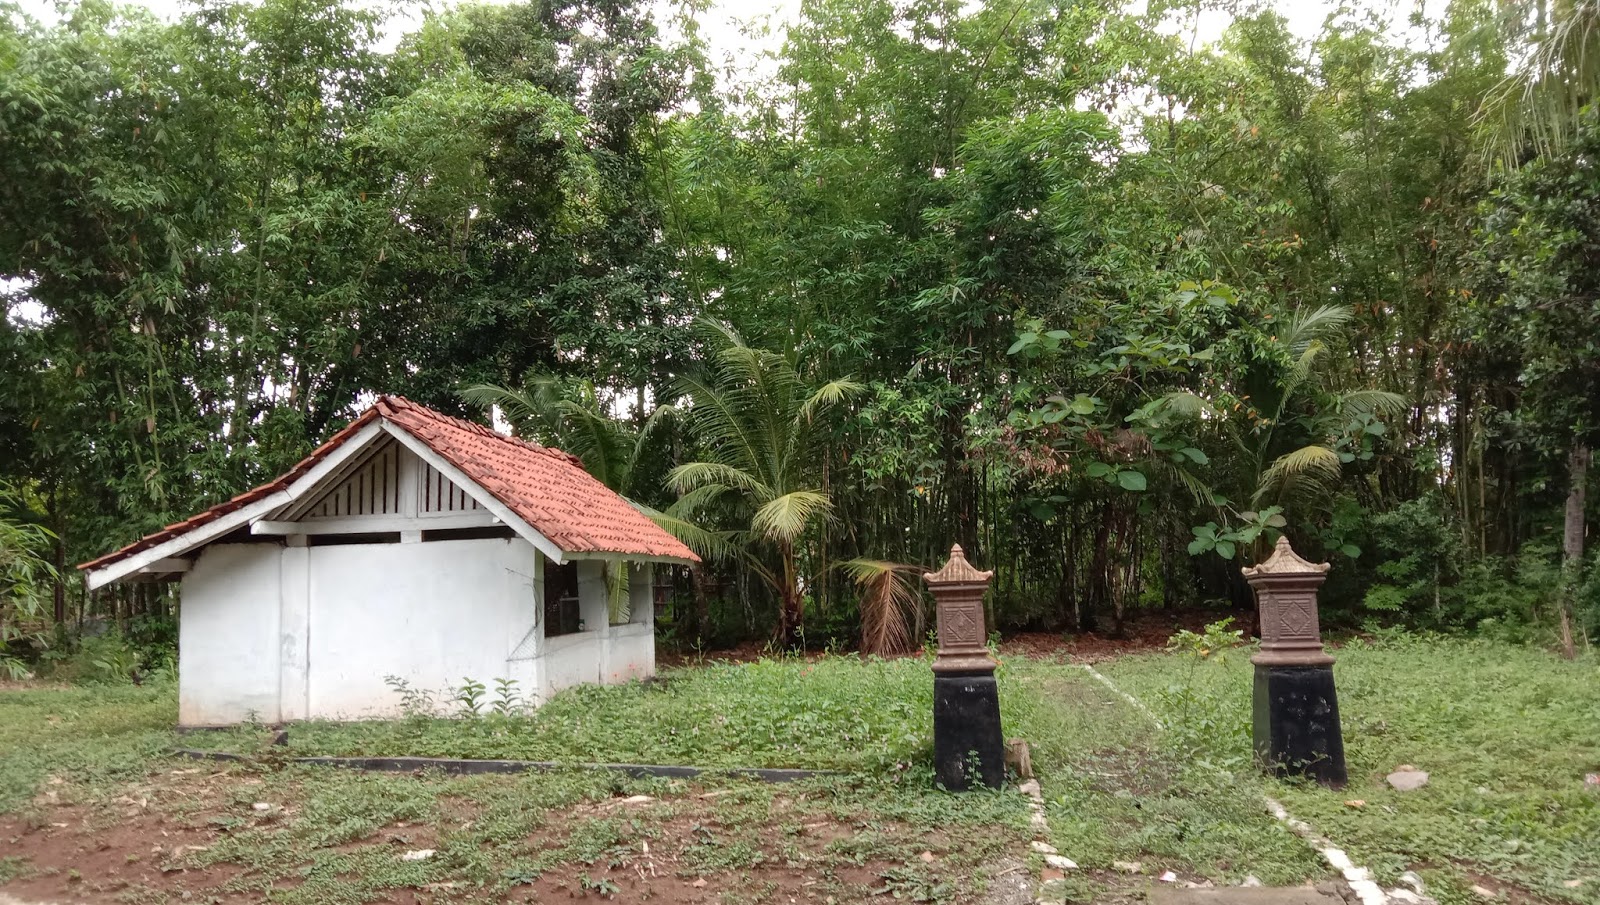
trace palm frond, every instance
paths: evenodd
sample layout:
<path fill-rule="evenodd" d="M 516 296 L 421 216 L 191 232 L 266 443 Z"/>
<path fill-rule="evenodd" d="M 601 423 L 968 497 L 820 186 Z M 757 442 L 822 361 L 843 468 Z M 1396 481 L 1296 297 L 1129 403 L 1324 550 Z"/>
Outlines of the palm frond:
<path fill-rule="evenodd" d="M 1153 411 L 1158 414 L 1176 418 L 1192 419 L 1206 417 L 1215 417 L 1219 414 L 1216 408 L 1205 398 L 1188 391 L 1175 391 L 1158 398 Z"/>
<path fill-rule="evenodd" d="M 1184 467 L 1173 463 L 1168 463 L 1168 470 L 1190 495 L 1197 505 L 1206 510 L 1214 507 L 1216 494 L 1211 485 Z"/>
<path fill-rule="evenodd" d="M 700 485 L 685 493 L 667 507 L 666 512 L 687 517 L 704 511 L 726 494 L 734 490 L 729 485 L 714 483 Z"/>
<path fill-rule="evenodd" d="M 1337 485 L 1342 473 L 1342 466 L 1337 452 L 1327 446 L 1308 445 L 1277 457 L 1263 474 L 1254 497 L 1257 506 L 1275 495 L 1280 499 L 1298 493 L 1328 493 Z"/>
<path fill-rule="evenodd" d="M 888 655 L 901 654 L 914 650 L 916 641 L 923 633 L 923 612 L 922 599 L 917 582 L 918 569 L 911 565 L 881 560 L 859 558 L 840 562 L 835 566 L 850 575 L 859 590 L 859 608 L 862 627 L 861 650 L 865 654 Z"/>
<path fill-rule="evenodd" d="M 1534 36 L 1532 51 L 1524 62 L 1486 95 L 1473 121 L 1485 137 L 1484 152 L 1515 168 L 1529 145 L 1539 156 L 1554 156 L 1569 144 L 1578 127 L 1584 108 L 1600 94 L 1600 3 L 1595 0 L 1572 0 L 1539 6 L 1541 22 L 1548 13 L 1548 30 Z"/>
<path fill-rule="evenodd" d="M 742 347 L 746 345 L 744 341 L 737 331 L 729 325 L 710 317 L 703 316 L 695 319 L 692 329 L 706 345 L 716 348 L 723 348 L 733 346 Z"/>
<path fill-rule="evenodd" d="M 774 496 L 772 489 L 748 472 L 724 463 L 712 462 L 690 462 L 676 467 L 668 475 L 668 484 L 675 491 L 685 493 L 703 485 L 714 484 L 736 489 L 749 493 L 762 503 Z"/>
<path fill-rule="evenodd" d="M 627 564 L 608 562 L 603 564 L 603 574 L 606 583 L 609 621 L 611 625 L 620 625 L 629 622 L 631 618 L 630 570 Z"/>
<path fill-rule="evenodd" d="M 544 417 L 546 412 L 543 403 L 527 392 L 491 384 L 475 384 L 460 390 L 458 394 L 461 399 L 469 404 L 487 408 L 498 407 L 507 420 L 514 423 L 536 421 Z"/>
<path fill-rule="evenodd" d="M 792 542 L 800 537 L 814 520 L 831 512 L 831 501 L 826 494 L 812 490 L 796 490 L 768 501 L 757 510 L 752 518 L 751 529 L 756 535 L 775 540 Z"/>
<path fill-rule="evenodd" d="M 698 431 L 711 446 L 720 448 L 740 461 L 743 467 L 750 470 L 760 469 L 768 461 L 751 421 L 733 394 L 724 392 L 703 374 L 688 374 L 678 378 L 678 387 L 681 393 L 689 397 L 693 406 L 692 412 Z"/>
<path fill-rule="evenodd" d="M 1342 305 L 1326 305 L 1313 308 L 1305 306 L 1295 310 L 1286 321 L 1278 339 L 1296 359 L 1304 359 L 1315 343 L 1327 345 L 1326 340 L 1335 333 L 1349 324 L 1354 316 L 1352 309 Z"/>
<path fill-rule="evenodd" d="M 851 379 L 844 378 L 830 381 L 819 388 L 801 405 L 799 414 L 802 419 L 809 420 L 819 411 L 847 400 L 864 391 L 865 386 Z"/>
<path fill-rule="evenodd" d="M 1360 390 L 1343 394 L 1337 398 L 1337 405 L 1340 411 L 1349 414 L 1371 414 L 1377 417 L 1391 417 L 1401 415 L 1407 410 L 1408 402 L 1404 396 L 1391 392 L 1375 390 Z"/>
<path fill-rule="evenodd" d="M 532 428 L 534 436 L 527 438 L 557 446 L 579 458 L 587 471 L 608 488 L 620 492 L 625 491 L 633 463 L 627 428 L 603 412 L 593 385 L 586 382 L 567 384 L 547 376 L 530 378 L 527 389 L 520 390 L 489 384 L 471 385 L 458 393 L 469 404 L 499 407 L 503 415 L 522 436 Z"/>
<path fill-rule="evenodd" d="M 706 528 L 672 511 L 663 512 L 635 502 L 636 507 L 654 523 L 683 543 L 705 560 L 723 560 L 737 557 L 742 549 L 734 542 L 733 532 L 720 532 Z"/>

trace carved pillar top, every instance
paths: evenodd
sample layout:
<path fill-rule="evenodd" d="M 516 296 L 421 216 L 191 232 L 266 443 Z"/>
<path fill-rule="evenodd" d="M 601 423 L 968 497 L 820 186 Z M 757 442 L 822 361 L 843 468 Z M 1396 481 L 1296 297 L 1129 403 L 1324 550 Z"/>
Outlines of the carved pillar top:
<path fill-rule="evenodd" d="M 968 562 L 961 547 L 954 545 L 948 562 L 938 571 L 923 576 L 936 601 L 936 619 L 939 647 L 932 669 L 937 673 L 993 671 L 996 665 L 986 646 L 987 636 L 983 603 L 983 595 L 993 575 L 993 571 L 980 571 Z"/>
<path fill-rule="evenodd" d="M 1286 537 L 1280 537 L 1271 556 L 1259 565 L 1241 570 L 1256 593 L 1260 614 L 1261 649 L 1251 660 L 1254 664 L 1279 666 L 1315 666 L 1331 664 L 1335 659 L 1326 653 L 1320 635 L 1317 592 L 1326 579 L 1329 563 L 1310 563 L 1295 553 Z"/>

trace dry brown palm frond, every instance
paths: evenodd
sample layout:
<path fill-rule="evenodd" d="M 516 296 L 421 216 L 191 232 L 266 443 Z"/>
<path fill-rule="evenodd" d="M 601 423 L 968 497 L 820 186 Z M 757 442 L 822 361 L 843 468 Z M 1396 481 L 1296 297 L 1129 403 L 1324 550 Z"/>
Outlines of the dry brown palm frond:
<path fill-rule="evenodd" d="M 860 591 L 859 604 L 862 626 L 861 650 L 864 654 L 886 656 L 908 653 L 914 650 L 923 630 L 922 598 L 917 583 L 918 568 L 907 564 L 858 558 L 836 564 L 850 575 Z"/>

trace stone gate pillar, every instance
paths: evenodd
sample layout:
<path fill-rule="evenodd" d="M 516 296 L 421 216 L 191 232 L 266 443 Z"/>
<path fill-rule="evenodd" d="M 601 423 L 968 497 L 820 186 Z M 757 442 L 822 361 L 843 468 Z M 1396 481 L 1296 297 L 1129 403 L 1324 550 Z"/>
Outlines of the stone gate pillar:
<path fill-rule="evenodd" d="M 936 573 L 924 573 L 924 578 L 936 602 L 938 649 L 932 668 L 934 675 L 934 754 L 936 778 L 950 790 L 966 790 L 976 783 L 998 789 L 1004 782 L 1004 749 L 995 672 L 996 664 L 986 648 L 987 637 L 982 597 L 994 573 L 976 569 L 967 561 L 960 545 L 953 545 L 948 563 Z"/>
<path fill-rule="evenodd" d="M 1242 570 L 1257 595 L 1260 616 L 1261 648 L 1252 658 L 1255 669 L 1253 697 L 1253 745 L 1258 762 L 1281 775 L 1304 775 L 1332 788 L 1344 787 L 1347 775 L 1336 692 L 1332 668 L 1334 658 L 1327 653 L 1320 638 L 1317 591 L 1324 582 L 1329 565 L 1308 563 L 1293 551 L 1287 538 L 1280 537 L 1272 555 L 1260 565 Z"/>

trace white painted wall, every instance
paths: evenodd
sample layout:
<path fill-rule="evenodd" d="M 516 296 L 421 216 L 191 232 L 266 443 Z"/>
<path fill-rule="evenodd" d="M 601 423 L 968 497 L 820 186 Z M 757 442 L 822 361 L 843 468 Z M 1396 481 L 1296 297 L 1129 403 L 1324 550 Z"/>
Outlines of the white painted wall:
<path fill-rule="evenodd" d="M 181 582 L 182 600 L 179 635 L 179 725 L 186 726 L 228 725 L 254 718 L 267 723 L 281 720 L 279 703 L 281 658 L 280 615 L 280 555 L 284 549 L 272 544 L 216 544 L 205 548 Z"/>
<path fill-rule="evenodd" d="M 518 539 L 480 539 L 402 544 L 356 544 L 310 548 L 309 716 L 326 720 L 400 716 L 400 698 L 384 679 L 396 675 L 440 698 L 469 678 L 492 688 L 495 678 L 508 677 L 508 656 L 535 622 L 534 595 L 526 577 L 535 571 L 533 547 Z"/>
<path fill-rule="evenodd" d="M 655 675 L 655 659 L 653 581 L 653 573 L 651 564 L 629 564 L 630 620 L 628 624 L 611 626 L 600 681 L 616 684 Z"/>
<path fill-rule="evenodd" d="M 563 688 L 586 682 L 619 683 L 655 674 L 650 566 L 630 567 L 632 623 L 610 626 L 603 566 L 599 561 L 579 562 L 580 611 L 586 631 L 545 639 L 540 598 L 545 564 L 541 553 L 521 538 L 317 546 L 290 537 L 288 547 L 269 542 L 205 547 L 184 580 L 180 625 L 180 725 L 225 725 L 253 719 L 271 723 L 289 720 L 387 718 L 401 715 L 400 697 L 384 680 L 391 674 L 433 694 L 441 710 L 450 710 L 449 693 L 469 678 L 487 685 L 491 699 L 496 678 L 513 678 L 526 702 L 536 705 Z"/>

